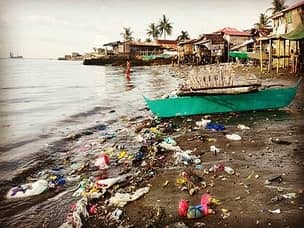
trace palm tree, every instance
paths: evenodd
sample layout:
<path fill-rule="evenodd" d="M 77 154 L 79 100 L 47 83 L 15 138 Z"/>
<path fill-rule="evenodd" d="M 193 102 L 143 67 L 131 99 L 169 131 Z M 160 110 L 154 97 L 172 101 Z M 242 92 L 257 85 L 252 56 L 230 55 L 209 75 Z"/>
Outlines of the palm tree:
<path fill-rule="evenodd" d="M 145 38 L 147 39 L 144 41 L 149 43 L 153 41 L 149 38 Z"/>
<path fill-rule="evenodd" d="M 147 31 L 147 35 L 150 36 L 151 36 L 155 39 L 157 39 L 159 37 L 160 33 L 160 31 L 158 27 L 155 23 L 151 23 L 148 28 Z"/>
<path fill-rule="evenodd" d="M 184 31 L 182 30 L 180 35 L 177 37 L 177 41 L 182 41 L 191 39 L 190 38 L 190 37 L 187 31 Z"/>
<path fill-rule="evenodd" d="M 168 22 L 170 21 L 169 20 L 164 14 L 162 19 L 160 19 L 158 27 L 160 32 L 160 35 L 164 35 L 164 39 L 166 39 L 166 34 L 171 35 L 172 31 L 172 24 Z"/>
<path fill-rule="evenodd" d="M 129 41 L 133 40 L 132 34 L 133 32 L 130 27 L 124 27 L 123 30 L 124 31 L 120 34 L 123 36 L 124 40 L 125 41 Z"/>
<path fill-rule="evenodd" d="M 288 7 L 286 4 L 286 0 L 273 0 L 272 3 L 272 7 L 268 8 L 267 11 L 270 10 L 272 11 L 272 15 L 273 15 L 279 12 Z"/>
<path fill-rule="evenodd" d="M 260 29 L 261 30 L 268 27 L 270 22 L 270 18 L 264 13 L 261 13 L 259 17 L 259 22 L 258 22 L 254 24 L 256 28 L 256 29 Z"/>

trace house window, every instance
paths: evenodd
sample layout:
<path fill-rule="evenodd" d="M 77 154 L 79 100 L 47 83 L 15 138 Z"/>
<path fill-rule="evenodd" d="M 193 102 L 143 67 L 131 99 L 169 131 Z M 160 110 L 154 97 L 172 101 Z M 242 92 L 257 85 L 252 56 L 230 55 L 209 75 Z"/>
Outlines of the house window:
<path fill-rule="evenodd" d="M 292 22 L 292 12 L 290 11 L 286 13 L 286 20 L 288 24 L 291 24 Z"/>

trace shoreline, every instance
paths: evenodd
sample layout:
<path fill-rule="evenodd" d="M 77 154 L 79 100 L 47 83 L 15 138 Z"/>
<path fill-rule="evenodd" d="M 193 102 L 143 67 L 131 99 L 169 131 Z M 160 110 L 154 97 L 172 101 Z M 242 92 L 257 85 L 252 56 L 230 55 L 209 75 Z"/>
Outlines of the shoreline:
<path fill-rule="evenodd" d="M 208 226 L 213 227 L 219 225 L 235 226 L 246 227 L 246 219 L 251 220 L 250 225 L 256 225 L 256 221 L 259 220 L 259 226 L 265 226 L 269 223 L 276 227 L 284 216 L 296 211 L 294 216 L 288 216 L 284 224 L 297 226 L 302 222 L 299 216 L 302 212 L 299 208 L 303 203 L 303 193 L 298 192 L 304 187 L 298 176 L 303 170 L 301 163 L 293 166 L 286 172 L 281 169 L 260 169 L 258 164 L 252 165 L 254 158 L 260 157 L 260 150 L 267 154 L 262 158 L 268 158 L 271 154 L 266 147 L 272 146 L 276 150 L 284 152 L 287 159 L 292 160 L 287 155 L 295 149 L 302 147 L 300 138 L 304 135 L 297 123 L 303 124 L 303 117 L 301 113 L 304 106 L 299 97 L 303 92 L 303 83 L 300 92 L 289 110 L 282 111 L 268 111 L 213 115 L 208 117 L 213 121 L 224 124 L 226 128 L 225 132 L 238 132 L 246 141 L 230 143 L 223 136 L 223 132 L 212 132 L 202 129 L 192 129 L 202 116 L 196 116 L 166 119 L 158 122 L 145 117 L 127 118 L 125 124 L 115 131 L 116 137 L 107 138 L 102 127 L 82 130 L 70 138 L 66 138 L 66 145 L 58 141 L 58 145 L 63 146 L 62 150 L 55 145 L 53 152 L 58 153 L 63 162 L 68 154 L 72 158 L 79 153 L 83 156 L 88 156 L 84 161 L 89 159 L 90 163 L 76 173 L 83 177 L 99 177 L 99 170 L 93 167 L 97 155 L 108 147 L 125 146 L 129 154 L 135 156 L 142 145 L 134 140 L 135 135 L 141 135 L 152 127 L 161 128 L 162 137 L 150 140 L 148 145 L 162 141 L 165 136 L 173 137 L 182 149 L 197 150 L 193 153 L 201 158 L 203 168 L 207 168 L 213 164 L 223 160 L 240 174 L 231 176 L 221 173 L 213 175 L 202 175 L 208 184 L 215 184 L 199 190 L 191 197 L 187 191 L 181 191 L 175 184 L 176 180 L 182 171 L 192 169 L 196 172 L 194 164 L 189 166 L 174 164 L 173 152 L 149 149 L 144 158 L 146 165 L 141 166 L 142 161 L 134 164 L 131 158 L 121 160 L 116 157 L 122 150 L 116 149 L 116 153 L 112 154 L 110 166 L 108 173 L 110 178 L 128 172 L 140 174 L 133 176 L 126 181 L 110 188 L 104 196 L 92 202 L 97 204 L 97 214 L 92 214 L 87 220 L 83 220 L 85 227 L 98 227 L 105 226 L 116 227 L 120 225 L 125 227 L 130 226 L 141 227 L 149 224 L 153 227 L 166 226 L 172 227 L 179 222 L 191 227 L 199 225 L 195 223 L 204 223 Z M 178 217 L 177 212 L 178 202 L 182 197 L 188 199 L 194 204 L 199 201 L 200 195 L 208 191 L 223 202 L 216 214 L 201 219 L 189 220 Z M 274 189 L 267 190 L 266 196 L 264 196 L 265 187 L 263 185 L 265 179 L 277 174 L 284 172 L 288 176 L 283 176 L 284 182 L 280 187 L 286 187 L 295 176 L 297 185 L 290 190 L 296 190 L 299 196 L 292 205 L 284 201 L 273 204 L 263 203 L 268 201 L 276 194 L 280 194 Z M 123 214 L 119 220 L 112 220 L 111 215 L 116 208 L 107 206 L 108 200 L 117 192 L 133 192 L 138 188 L 150 186 L 150 191 L 142 197 L 122 208 Z M 257 197 L 261 200 L 257 204 L 272 207 L 279 205 L 282 211 L 280 215 L 276 215 L 261 213 L 252 202 L 252 198 Z M 269 136 L 280 137 L 285 129 L 292 128 L 286 140 L 292 142 L 290 146 L 269 144 Z M 45 224 L 58 226 L 65 221 L 70 205 L 65 205 L 59 218 L 55 221 L 46 218 Z M 236 128 L 239 118 L 243 123 L 250 125 L 251 130 L 243 132 Z M 212 143 L 224 151 L 215 156 L 209 152 L 209 148 Z M 220 208 L 226 208 L 231 211 L 231 215 L 224 220 L 221 216 Z M 261 178 L 246 180 L 253 169 Z M 243 199 L 242 208 L 248 208 L 242 212 L 234 208 Z M 79 181 L 68 183 L 66 189 L 74 188 L 78 185 Z M 243 183 L 249 186 L 251 193 L 247 195 L 242 192 L 248 189 L 238 183 Z M 205 138 L 215 138 L 216 142 L 206 142 L 199 136 L 206 136 Z M 73 192 L 67 194 L 75 204 L 80 199 L 71 196 Z M 175 68 L 177 72 L 181 70 L 189 70 L 189 67 Z M 279 157 L 270 157 L 279 164 Z M 50 163 L 49 168 L 62 165 Z M 234 199 L 241 194 L 241 200 Z M 292 83 L 293 78 L 285 82 Z M 297 122 L 291 125 L 295 117 Z M 82 148 L 86 145 L 90 145 L 90 148 Z M 82 150 L 85 150 L 86 155 L 82 155 Z M 31 176 L 29 171 L 25 177 Z M 252 145 L 246 150 L 247 144 Z M 54 195 L 51 191 L 47 196 Z M 15 183 L 20 185 L 20 179 Z M 166 157 L 159 160 L 161 155 Z M 274 77 L 281 80 L 285 78 Z M 255 193 L 256 189 L 261 193 Z M 45 194 L 40 198 L 46 198 Z M 225 189 L 230 189 L 226 193 Z M 168 184 L 164 185 L 167 180 Z M 282 120 L 283 124 L 279 124 Z M 272 129 L 274 125 L 276 129 Z"/>

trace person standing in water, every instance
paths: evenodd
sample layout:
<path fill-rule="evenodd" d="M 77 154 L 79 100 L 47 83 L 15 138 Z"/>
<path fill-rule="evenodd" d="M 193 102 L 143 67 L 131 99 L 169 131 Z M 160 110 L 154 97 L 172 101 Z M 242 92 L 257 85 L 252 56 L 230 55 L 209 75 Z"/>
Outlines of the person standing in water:
<path fill-rule="evenodd" d="M 126 68 L 126 75 L 130 76 L 131 65 L 129 61 L 127 59 Z"/>

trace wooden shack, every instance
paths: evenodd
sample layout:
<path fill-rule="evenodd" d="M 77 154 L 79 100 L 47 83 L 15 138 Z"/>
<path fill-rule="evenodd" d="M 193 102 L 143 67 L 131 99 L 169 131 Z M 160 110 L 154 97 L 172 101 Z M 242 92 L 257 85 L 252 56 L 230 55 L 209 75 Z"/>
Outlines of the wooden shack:
<path fill-rule="evenodd" d="M 278 73 L 280 68 L 290 67 L 290 56 L 291 50 L 299 55 L 299 68 L 303 71 L 304 48 L 304 2 L 303 0 L 294 4 L 278 13 L 272 17 L 273 23 L 273 33 L 261 42 L 266 43 L 271 51 L 271 55 L 269 57 L 270 62 L 269 65 L 268 70 L 270 70 L 275 67 Z"/>

